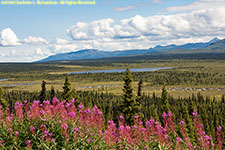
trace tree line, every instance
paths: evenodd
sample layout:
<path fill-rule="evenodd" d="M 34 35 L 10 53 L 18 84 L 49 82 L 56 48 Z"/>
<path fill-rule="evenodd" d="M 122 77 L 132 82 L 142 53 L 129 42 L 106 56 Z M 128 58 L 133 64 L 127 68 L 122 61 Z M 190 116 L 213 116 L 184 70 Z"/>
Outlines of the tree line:
<path fill-rule="evenodd" d="M 221 100 L 211 99 L 200 94 L 194 95 L 188 98 L 174 98 L 167 93 L 166 86 L 162 86 L 162 93 L 161 97 L 157 97 L 154 92 L 152 95 L 142 92 L 142 88 L 143 80 L 138 81 L 138 92 L 134 94 L 132 84 L 133 78 L 131 73 L 128 68 L 124 75 L 123 79 L 124 83 L 123 90 L 123 95 L 118 96 L 111 93 L 105 93 L 93 91 L 76 91 L 75 89 L 71 89 L 71 85 L 68 74 L 65 77 L 65 81 L 63 87 L 63 91 L 56 91 L 53 86 L 50 91 L 47 91 L 45 87 L 46 82 L 44 80 L 41 86 L 41 91 L 30 92 L 26 91 L 4 91 L 0 86 L 0 102 L 3 107 L 8 107 L 13 110 L 14 105 L 17 100 L 22 101 L 27 99 L 30 103 L 34 100 L 51 100 L 54 96 L 61 100 L 69 100 L 75 98 L 77 106 L 81 103 L 86 107 L 92 108 L 96 105 L 102 111 L 105 122 L 105 126 L 107 124 L 106 120 L 114 120 L 115 123 L 118 124 L 120 115 L 124 115 L 127 124 L 132 125 L 134 120 L 134 115 L 139 115 L 143 121 L 150 120 L 152 116 L 154 119 L 159 121 L 160 124 L 163 124 L 162 116 L 164 112 L 166 113 L 171 112 L 174 116 L 174 121 L 178 124 L 182 119 L 186 122 L 188 131 L 188 135 L 193 142 L 197 142 L 195 131 L 192 120 L 192 113 L 196 111 L 199 115 L 204 125 L 204 128 L 207 134 L 208 135 L 212 136 L 213 140 L 216 141 L 216 126 L 217 128 L 220 124 L 224 133 L 225 129 L 225 96 L 222 96 Z"/>

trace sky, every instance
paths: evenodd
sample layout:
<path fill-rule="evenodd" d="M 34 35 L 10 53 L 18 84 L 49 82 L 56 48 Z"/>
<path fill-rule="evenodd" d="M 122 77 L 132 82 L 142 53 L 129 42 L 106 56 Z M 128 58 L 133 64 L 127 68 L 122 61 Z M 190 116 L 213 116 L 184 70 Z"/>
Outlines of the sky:
<path fill-rule="evenodd" d="M 164 45 L 175 44 L 180 45 L 185 43 L 206 42 L 216 37 L 221 39 L 225 38 L 225 0 L 96 0 L 95 5 L 4 5 L 0 4 L 0 62 L 30 62 L 39 60 L 58 53 L 63 53 L 75 51 L 83 49 L 95 49 L 107 51 L 135 49 L 147 49 L 159 45 Z"/>

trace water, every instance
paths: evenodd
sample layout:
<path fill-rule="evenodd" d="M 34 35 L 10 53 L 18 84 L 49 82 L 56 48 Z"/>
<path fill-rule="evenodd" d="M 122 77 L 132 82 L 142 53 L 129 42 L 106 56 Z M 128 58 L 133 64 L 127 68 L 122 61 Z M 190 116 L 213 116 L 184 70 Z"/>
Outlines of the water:
<path fill-rule="evenodd" d="M 124 72 L 127 70 L 125 69 L 115 69 L 111 70 L 102 70 L 88 71 L 72 72 L 67 73 L 69 74 L 82 74 L 97 73 L 119 73 Z M 131 68 L 130 71 L 133 72 L 146 72 L 160 70 L 168 69 L 172 69 L 172 67 L 162 67 L 160 68 Z"/>
<path fill-rule="evenodd" d="M 0 81 L 7 81 L 9 79 L 0 79 Z"/>
<path fill-rule="evenodd" d="M 33 83 L 20 83 L 6 84 L 0 84 L 0 86 L 5 87 L 10 87 L 21 86 L 25 86 L 23 85 L 27 86 L 36 84 L 38 83 L 35 83 L 31 82 Z"/>

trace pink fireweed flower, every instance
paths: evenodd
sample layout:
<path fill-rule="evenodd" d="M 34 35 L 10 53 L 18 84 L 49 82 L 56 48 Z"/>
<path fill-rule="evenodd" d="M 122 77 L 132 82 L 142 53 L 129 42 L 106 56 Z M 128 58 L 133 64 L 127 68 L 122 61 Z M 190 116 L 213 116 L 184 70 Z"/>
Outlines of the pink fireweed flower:
<path fill-rule="evenodd" d="M 217 131 L 221 131 L 222 129 L 223 128 L 219 125 L 217 128 Z"/>
<path fill-rule="evenodd" d="M 32 145 L 30 140 L 29 139 L 26 143 L 28 149 L 31 150 L 32 149 Z"/>
<path fill-rule="evenodd" d="M 167 114 L 168 117 L 171 117 L 172 115 L 171 111 L 170 113 L 169 111 Z"/>
<path fill-rule="evenodd" d="M 49 131 L 47 130 L 44 131 L 44 136 L 47 136 L 49 133 Z"/>
<path fill-rule="evenodd" d="M 75 112 L 70 112 L 68 113 L 69 117 L 74 118 L 76 116 Z"/>
<path fill-rule="evenodd" d="M 60 126 L 65 130 L 69 127 L 68 126 L 65 122 L 63 125 Z"/>
<path fill-rule="evenodd" d="M 131 128 L 137 129 L 137 126 L 135 125 Z"/>
<path fill-rule="evenodd" d="M 40 113 L 43 117 L 45 115 L 45 111 L 43 110 L 41 110 Z"/>
<path fill-rule="evenodd" d="M 167 116 L 167 115 L 164 111 L 162 117 L 162 118 L 166 118 Z"/>
<path fill-rule="evenodd" d="M 15 104 L 14 108 L 16 113 L 16 115 L 20 122 L 22 122 L 24 117 L 23 112 L 23 104 L 17 101 Z"/>
<path fill-rule="evenodd" d="M 119 126 L 118 130 L 121 131 L 125 128 L 124 127 L 122 124 L 121 126 Z"/>
<path fill-rule="evenodd" d="M 65 138 L 66 141 L 64 142 L 68 143 L 69 139 L 68 137 L 68 133 L 67 128 L 68 130 L 68 125 L 65 123 L 62 125 L 61 126 L 63 130 L 62 131 L 65 137 Z"/>
<path fill-rule="evenodd" d="M 89 108 L 88 107 L 87 109 L 83 111 L 86 113 L 90 113 L 91 112 Z"/>
<path fill-rule="evenodd" d="M 121 114 L 120 116 L 120 120 L 123 120 L 124 118 Z"/>
<path fill-rule="evenodd" d="M 140 117 L 137 115 L 136 114 L 135 119 L 138 119 Z"/>
<path fill-rule="evenodd" d="M 60 102 L 56 97 L 53 97 L 52 101 L 53 105 L 55 105 Z"/>
<path fill-rule="evenodd" d="M 182 119 L 179 123 L 179 125 L 183 125 L 184 123 L 184 121 Z"/>
<path fill-rule="evenodd" d="M 44 142 L 44 140 L 45 136 L 43 134 L 41 137 Z"/>
<path fill-rule="evenodd" d="M 15 131 L 16 139 L 18 136 L 19 132 L 17 131 Z"/>
<path fill-rule="evenodd" d="M 183 140 L 179 137 L 178 137 L 175 139 L 179 142 L 181 142 Z"/>
<path fill-rule="evenodd" d="M 144 132 L 148 129 L 145 128 L 141 128 L 141 131 Z"/>
<path fill-rule="evenodd" d="M 188 144 L 188 148 L 191 149 L 192 147 L 192 143 L 190 141 Z"/>
<path fill-rule="evenodd" d="M 192 114 L 195 118 L 196 116 L 197 118 L 198 114 L 197 112 L 193 112 Z"/>
<path fill-rule="evenodd" d="M 73 129 L 74 132 L 79 132 L 79 128 L 75 127 Z"/>
<path fill-rule="evenodd" d="M 216 138 L 218 143 L 218 149 L 221 150 L 222 150 L 223 144 L 224 135 L 223 134 L 222 127 L 219 125 L 217 128 L 216 134 Z"/>
<path fill-rule="evenodd" d="M 42 124 L 39 126 L 42 128 L 46 128 L 46 126 Z"/>
<path fill-rule="evenodd" d="M 1 140 L 0 142 L 0 146 L 2 144 L 4 144 L 4 140 Z"/>
<path fill-rule="evenodd" d="M 78 110 L 83 110 L 84 107 L 81 103 L 78 108 L 80 109 Z"/>
<path fill-rule="evenodd" d="M 56 139 L 54 138 L 52 138 L 51 142 L 54 143 L 55 143 Z"/>

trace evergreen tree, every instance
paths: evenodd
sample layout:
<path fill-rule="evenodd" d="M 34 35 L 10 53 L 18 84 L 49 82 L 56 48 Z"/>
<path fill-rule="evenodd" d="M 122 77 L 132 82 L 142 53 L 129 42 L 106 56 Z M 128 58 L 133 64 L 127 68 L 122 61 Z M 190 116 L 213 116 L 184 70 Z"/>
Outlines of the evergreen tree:
<path fill-rule="evenodd" d="M 138 91 L 137 95 L 140 97 L 142 94 L 143 83 L 142 78 L 138 83 Z"/>
<path fill-rule="evenodd" d="M 138 90 L 137 94 L 136 101 L 141 108 L 142 106 L 142 102 L 143 98 L 142 93 L 143 82 L 142 79 L 138 82 Z M 139 114 L 138 114 L 140 118 L 144 119 L 144 110 L 142 109 Z"/>
<path fill-rule="evenodd" d="M 71 94 L 71 83 L 70 83 L 68 74 L 66 74 L 65 80 L 63 88 L 63 98 L 68 101 L 69 100 L 71 100 L 72 99 Z"/>
<path fill-rule="evenodd" d="M 44 81 L 42 81 L 41 87 L 40 100 L 41 104 L 46 98 L 46 82 Z"/>
<path fill-rule="evenodd" d="M 10 105 L 9 104 L 4 98 L 3 100 L 3 96 L 4 92 L 2 87 L 0 87 L 0 105 L 1 105 L 6 108 Z"/>
<path fill-rule="evenodd" d="M 168 97 L 168 93 L 165 86 L 164 85 L 162 89 L 161 102 L 161 106 L 162 112 L 160 113 L 166 112 L 164 113 L 168 113 L 170 111 L 169 106 Z"/>
<path fill-rule="evenodd" d="M 189 97 L 188 106 L 189 115 L 192 116 L 192 112 L 193 113 L 195 109 L 194 104 L 192 98 Z"/>
<path fill-rule="evenodd" d="M 0 99 L 4 98 L 3 97 L 3 89 L 4 88 L 0 87 Z"/>
<path fill-rule="evenodd" d="M 190 117 L 189 112 L 187 106 L 188 105 L 184 105 L 182 108 L 181 113 L 182 111 L 184 121 L 186 122 L 187 126 L 187 130 L 189 131 L 187 131 L 189 138 L 190 136 L 191 141 L 195 143 L 196 141 L 196 137 L 195 130 L 192 120 L 191 115 Z"/>
<path fill-rule="evenodd" d="M 76 89 L 72 89 L 71 93 L 71 97 L 75 99 L 76 101 L 78 99 L 78 95 L 76 91 Z"/>
<path fill-rule="evenodd" d="M 121 110 L 123 114 L 125 120 L 127 124 L 131 125 L 133 124 L 135 115 L 138 114 L 139 110 L 139 106 L 137 102 L 136 103 L 136 99 L 133 94 L 132 81 L 132 77 L 131 73 L 129 69 L 127 69 L 125 73 L 124 80 L 123 93 L 123 101 L 120 107 Z"/>
<path fill-rule="evenodd" d="M 54 86 L 51 86 L 51 89 L 50 94 L 51 100 L 54 98 L 56 93 L 55 92 Z"/>

